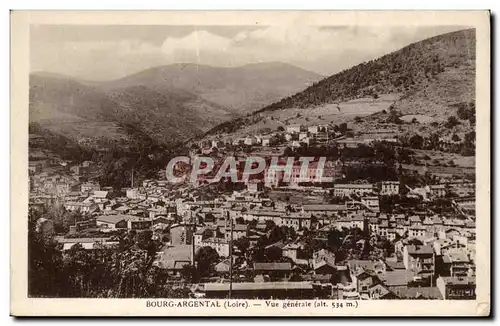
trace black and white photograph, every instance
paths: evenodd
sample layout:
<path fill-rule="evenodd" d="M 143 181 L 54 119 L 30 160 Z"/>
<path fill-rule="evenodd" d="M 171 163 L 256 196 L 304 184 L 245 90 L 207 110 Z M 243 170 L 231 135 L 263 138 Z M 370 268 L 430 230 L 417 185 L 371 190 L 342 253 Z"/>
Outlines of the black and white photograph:
<path fill-rule="evenodd" d="M 162 314 L 180 308 L 217 310 L 260 309 L 269 313 L 311 312 L 356 314 L 383 300 L 387 307 L 410 300 L 431 301 L 429 307 L 446 301 L 483 306 L 489 315 L 489 162 L 477 160 L 481 156 L 489 160 L 489 72 L 479 75 L 479 59 L 489 66 L 489 54 L 479 57 L 479 39 L 489 47 L 489 13 L 471 12 L 471 19 L 448 19 L 452 13 L 435 22 L 376 24 L 360 19 L 333 24 L 325 20 L 252 21 L 233 11 L 234 23 L 222 25 L 213 20 L 176 19 L 174 24 L 153 19 L 151 23 L 107 23 L 95 12 L 96 21 L 60 23 L 46 19 L 25 24 L 27 50 L 25 104 L 22 125 L 27 130 L 24 160 L 16 163 L 25 199 L 10 219 L 27 220 L 10 231 L 27 251 L 20 264 L 24 287 L 11 290 L 28 299 L 138 299 L 143 313 Z M 96 314 L 104 313 L 93 300 Z M 485 314 L 474 307 L 471 314 Z"/>

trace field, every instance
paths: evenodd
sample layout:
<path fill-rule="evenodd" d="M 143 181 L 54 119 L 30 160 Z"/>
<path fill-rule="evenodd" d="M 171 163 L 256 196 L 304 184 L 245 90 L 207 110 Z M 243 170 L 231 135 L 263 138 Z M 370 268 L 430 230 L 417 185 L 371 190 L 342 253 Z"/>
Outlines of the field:
<path fill-rule="evenodd" d="M 356 116 L 364 117 L 380 111 L 387 110 L 391 104 L 398 99 L 399 94 L 385 94 L 376 99 L 372 98 L 361 98 L 336 104 L 326 104 L 313 108 L 304 109 L 298 108 L 292 108 L 284 110 L 279 110 L 260 113 L 262 119 L 256 124 L 245 126 L 238 132 L 238 138 L 247 135 L 253 135 L 276 130 L 280 126 L 286 127 L 288 125 L 301 124 L 306 126 L 313 125 L 318 125 L 331 123 L 338 124 L 352 120 Z"/>

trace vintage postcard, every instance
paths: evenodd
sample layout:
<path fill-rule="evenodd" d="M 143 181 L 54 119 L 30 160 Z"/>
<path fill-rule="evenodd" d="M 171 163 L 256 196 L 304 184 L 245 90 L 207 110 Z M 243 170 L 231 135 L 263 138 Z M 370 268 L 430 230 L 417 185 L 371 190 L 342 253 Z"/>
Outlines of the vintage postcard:
<path fill-rule="evenodd" d="M 490 312 L 490 15 L 489 11 L 282 11 L 175 11 L 128 11 L 12 11 L 11 16 L 11 314 L 17 316 L 488 316 Z"/>

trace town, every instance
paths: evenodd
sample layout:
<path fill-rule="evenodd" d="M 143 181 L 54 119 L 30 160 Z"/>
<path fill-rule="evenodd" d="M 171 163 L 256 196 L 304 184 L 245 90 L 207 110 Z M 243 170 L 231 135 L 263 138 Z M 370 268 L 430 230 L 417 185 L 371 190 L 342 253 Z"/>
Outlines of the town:
<path fill-rule="evenodd" d="M 269 174 L 268 167 L 248 177 L 213 179 L 216 169 L 181 183 L 170 182 L 163 168 L 155 179 L 135 180 L 133 170 L 129 187 L 119 189 L 96 182 L 99 162 L 85 161 L 77 164 L 42 153 L 29 152 L 30 195 L 29 204 L 34 233 L 45 242 L 54 243 L 63 260 L 70 259 L 73 265 L 79 256 L 104 262 L 104 257 L 122 257 L 121 268 L 132 268 L 121 280 L 111 281 L 116 291 L 98 295 L 119 297 L 164 296 L 187 298 L 305 299 L 375 300 L 398 299 L 433 299 L 450 300 L 475 299 L 475 169 L 423 165 L 412 160 L 412 149 L 403 145 L 396 130 L 354 135 L 345 123 L 338 126 L 329 123 L 321 125 L 285 125 L 273 131 L 236 138 L 214 136 L 189 143 L 189 160 L 193 162 L 200 157 L 209 157 L 219 168 L 228 156 L 235 157 L 239 176 L 244 173 L 245 160 L 249 157 L 260 157 L 268 163 L 273 160 L 287 164 L 285 157 L 311 157 L 307 171 L 301 171 L 301 163 L 293 164 L 287 183 L 283 171 Z M 60 296 L 92 295 L 87 288 L 104 286 L 93 269 L 89 275 L 81 274 L 75 282 L 79 294 L 65 293 Z M 153 269 L 155 278 L 144 293 L 134 289 L 132 283 L 144 279 Z M 174 175 L 189 172 L 187 165 L 176 165 Z M 319 165 L 326 179 L 318 178 Z M 320 163 L 320 157 L 328 157 L 328 161 Z"/>

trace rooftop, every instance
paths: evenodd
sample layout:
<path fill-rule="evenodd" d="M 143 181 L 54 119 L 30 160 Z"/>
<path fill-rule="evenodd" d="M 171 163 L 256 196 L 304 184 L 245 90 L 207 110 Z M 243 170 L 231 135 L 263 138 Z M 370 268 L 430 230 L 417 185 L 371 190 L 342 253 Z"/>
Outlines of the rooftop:
<path fill-rule="evenodd" d="M 303 205 L 304 212 L 305 211 L 340 211 L 347 210 L 347 206 L 345 205 L 324 204 L 305 204 L 307 205 Z"/>
<path fill-rule="evenodd" d="M 433 248 L 429 245 L 408 245 L 407 248 L 408 254 L 413 255 L 423 254 L 430 255 L 434 253 L 434 252 Z"/>
<path fill-rule="evenodd" d="M 343 189 L 358 189 L 369 188 L 373 188 L 373 184 L 336 184 L 335 183 L 334 188 Z"/>
<path fill-rule="evenodd" d="M 292 269 L 291 263 L 254 263 L 254 270 L 262 270 L 266 271 L 269 270 L 284 271 L 288 271 Z"/>
<path fill-rule="evenodd" d="M 260 283 L 248 282 L 241 283 L 232 283 L 232 291 L 258 290 L 312 290 L 312 283 L 308 282 L 264 282 Z M 229 291 L 229 283 L 205 283 L 204 286 L 205 291 Z"/>
<path fill-rule="evenodd" d="M 121 221 L 127 221 L 136 217 L 132 216 L 132 215 L 119 214 L 115 214 L 117 215 L 105 215 L 99 216 L 95 219 L 98 221 L 109 223 L 113 223 L 115 224 Z"/>

